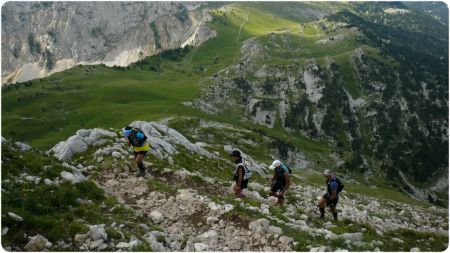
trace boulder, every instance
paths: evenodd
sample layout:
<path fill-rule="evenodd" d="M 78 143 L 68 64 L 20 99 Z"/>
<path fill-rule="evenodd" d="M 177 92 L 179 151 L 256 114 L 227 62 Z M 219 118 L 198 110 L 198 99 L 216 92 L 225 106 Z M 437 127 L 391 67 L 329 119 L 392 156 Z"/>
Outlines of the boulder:
<path fill-rule="evenodd" d="M 206 224 L 213 224 L 218 222 L 220 220 L 218 218 L 214 217 L 208 217 L 206 222 L 208 223 Z"/>
<path fill-rule="evenodd" d="M 361 242 L 363 238 L 363 236 L 361 232 L 356 232 L 358 233 L 345 233 L 339 236 L 339 238 L 341 238 L 345 240 L 349 240 L 353 242 Z"/>
<path fill-rule="evenodd" d="M 2 237 L 3 236 L 7 234 L 9 230 L 9 228 L 8 227 L 4 227 L 1 232 Z"/>
<path fill-rule="evenodd" d="M 130 244 L 126 242 L 120 242 L 114 247 L 122 249 L 126 249 L 130 248 Z"/>
<path fill-rule="evenodd" d="M 23 218 L 22 217 L 15 214 L 16 213 L 8 212 L 8 215 L 13 219 L 16 221 L 20 221 L 19 222 L 23 221 Z"/>
<path fill-rule="evenodd" d="M 96 240 L 103 239 L 105 242 L 107 239 L 107 234 L 104 227 L 106 225 L 102 224 L 98 224 L 100 225 L 91 225 L 90 228 L 89 235 L 92 240 Z"/>
<path fill-rule="evenodd" d="M 77 135 L 81 137 L 88 137 L 90 134 L 91 130 L 84 129 L 80 129 L 76 132 L 76 136 Z"/>
<path fill-rule="evenodd" d="M 264 218 L 249 223 L 249 228 L 252 233 L 264 233 L 268 231 L 269 225 L 270 224 L 269 220 L 268 220 Z"/>
<path fill-rule="evenodd" d="M 73 183 L 71 184 L 76 184 L 87 180 L 85 176 L 80 172 L 74 172 L 73 174 L 69 172 L 65 171 L 62 171 L 60 174 L 61 178 L 65 180 L 66 181 Z"/>
<path fill-rule="evenodd" d="M 404 241 L 398 238 L 395 237 L 391 239 L 392 241 L 397 242 L 403 244 L 404 242 Z"/>
<path fill-rule="evenodd" d="M 74 238 L 74 241 L 79 242 L 84 242 L 89 238 L 89 234 L 87 233 L 85 234 L 76 234 Z"/>
<path fill-rule="evenodd" d="M 227 245 L 230 250 L 241 250 L 242 246 L 243 246 L 243 242 L 239 240 L 235 240 L 237 239 L 229 241 L 228 240 L 228 244 Z"/>
<path fill-rule="evenodd" d="M 410 248 L 410 252 L 421 252 L 420 248 L 416 247 L 411 249 Z"/>
<path fill-rule="evenodd" d="M 39 234 L 37 235 L 28 239 L 30 239 L 29 241 L 24 248 L 25 249 L 28 251 L 45 251 L 52 246 L 52 242 L 51 244 L 46 238 Z"/>
<path fill-rule="evenodd" d="M 32 149 L 33 148 L 29 145 L 21 142 L 15 142 L 14 144 L 22 151 L 27 151 Z"/>
<path fill-rule="evenodd" d="M 195 243 L 194 245 L 194 249 L 196 252 L 201 251 L 208 251 L 208 245 L 207 245 L 203 243 Z"/>
<path fill-rule="evenodd" d="M 294 241 L 293 238 L 285 236 L 281 236 L 279 239 L 279 242 L 287 245 L 288 244 L 292 243 Z"/>
<path fill-rule="evenodd" d="M 268 232 L 271 234 L 278 235 L 282 234 L 282 229 L 279 227 L 273 226 L 269 226 L 268 228 Z"/>
<path fill-rule="evenodd" d="M 122 155 L 118 152 L 117 151 L 113 151 L 112 153 L 112 157 L 120 159 L 122 158 Z"/>
<path fill-rule="evenodd" d="M 330 246 L 320 246 L 322 247 L 312 248 L 311 247 L 310 252 L 331 252 L 332 250 Z"/>
<path fill-rule="evenodd" d="M 104 245 L 104 243 L 103 239 L 99 239 L 97 240 L 91 241 L 90 246 L 89 245 L 90 249 L 95 249 L 102 245 L 103 243 Z"/>
<path fill-rule="evenodd" d="M 87 150 L 88 146 L 81 136 L 76 135 L 69 137 L 66 141 L 62 141 L 55 145 L 50 151 L 54 153 L 54 156 L 60 160 L 65 161 L 67 161 L 71 159 L 73 155 L 83 152 Z"/>
<path fill-rule="evenodd" d="M 199 236 L 201 241 L 201 242 L 206 244 L 210 247 L 212 248 L 216 246 L 218 242 L 218 237 L 219 237 L 217 232 L 213 230 L 209 230 L 211 231 L 206 232 Z"/>
<path fill-rule="evenodd" d="M 164 216 L 161 214 L 162 213 L 156 210 L 153 210 L 149 215 L 152 220 L 154 223 L 158 224 L 164 221 Z"/>

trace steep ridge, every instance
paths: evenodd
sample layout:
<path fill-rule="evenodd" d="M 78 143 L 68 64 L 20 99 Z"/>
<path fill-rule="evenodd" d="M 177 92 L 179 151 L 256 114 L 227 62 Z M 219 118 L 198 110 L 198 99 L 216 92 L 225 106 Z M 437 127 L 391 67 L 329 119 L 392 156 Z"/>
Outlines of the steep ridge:
<path fill-rule="evenodd" d="M 108 66 L 126 66 L 132 63 L 165 50 L 188 45 L 199 45 L 206 40 L 215 36 L 215 32 L 208 28 L 204 22 L 209 19 L 207 13 L 199 9 L 201 3 L 183 3 L 167 2 L 143 3 L 76 3 L 72 2 L 48 3 L 27 3 L 7 2 L 2 8 L 2 83 L 7 84 L 26 81 L 47 76 L 53 73 L 62 71 L 80 64 L 89 65 L 102 63 Z M 20 33 L 16 28 L 20 26 Z"/>
<path fill-rule="evenodd" d="M 185 135 L 164 124 L 175 125 L 182 123 L 177 120 L 169 119 L 164 123 L 135 121 L 131 124 L 142 126 L 155 148 L 145 160 L 149 171 L 146 179 L 137 177 L 130 150 L 124 139 L 119 138 L 120 130 L 83 129 L 47 153 L 63 159 L 67 162 L 49 162 L 52 158 L 38 158 L 39 152 L 25 144 L 2 139 L 2 148 L 6 154 L 2 158 L 7 172 L 3 178 L 2 206 L 3 224 L 2 232 L 3 246 L 14 251 L 26 249 L 45 250 L 126 250 L 181 251 L 264 251 L 371 250 L 442 250 L 447 247 L 448 235 L 448 210 L 404 197 L 400 198 L 382 194 L 370 195 L 376 188 L 366 186 L 351 178 L 345 177 L 346 190 L 342 193 L 338 208 L 340 221 L 331 221 L 331 214 L 323 221 L 318 220 L 317 202 L 324 190 L 319 174 L 310 169 L 294 169 L 293 186 L 287 196 L 287 204 L 283 207 L 274 206 L 275 198 L 267 197 L 269 171 L 257 171 L 252 179 L 244 199 L 234 199 L 230 193 L 232 166 L 227 160 L 226 141 L 217 137 L 220 132 L 230 131 L 236 134 L 244 132 L 216 122 L 202 122 L 203 128 L 216 137 L 201 143 L 192 143 L 193 135 Z M 38 194 L 43 191 L 72 193 L 71 197 L 66 196 L 65 200 L 75 199 L 68 209 L 63 202 L 55 202 L 61 195 L 52 195 L 53 203 L 59 203 L 60 214 L 64 214 L 69 209 L 78 225 L 68 233 L 58 233 L 58 227 L 64 220 L 57 220 L 44 226 L 35 222 L 30 214 L 38 212 L 37 218 L 42 218 L 38 210 L 46 210 L 48 201 L 36 206 L 28 202 L 27 194 Z M 94 182 L 101 189 L 87 188 L 90 193 L 77 198 L 74 189 L 87 187 L 89 182 Z M 244 153 L 249 161 L 257 165 L 257 160 Z M 85 208 L 95 212 L 100 208 L 100 215 L 91 214 Z M 29 236 L 15 241 L 22 232 Z M 70 152 L 72 156 L 60 156 L 61 152 Z M 43 159 L 47 165 L 44 171 L 40 165 Z M 18 164 L 16 159 L 19 155 L 25 160 Z M 86 148 L 78 149 L 81 143 L 87 144 Z M 206 154 L 215 154 L 214 159 L 209 159 Z M 212 125 L 222 128 L 213 131 Z M 362 186 L 363 191 L 354 191 Z M 44 237 L 36 241 L 37 235 Z M 16 195 L 22 189 L 29 189 Z M 242 145 L 241 151 L 248 150 Z M 55 215 L 50 212 L 45 215 Z"/>

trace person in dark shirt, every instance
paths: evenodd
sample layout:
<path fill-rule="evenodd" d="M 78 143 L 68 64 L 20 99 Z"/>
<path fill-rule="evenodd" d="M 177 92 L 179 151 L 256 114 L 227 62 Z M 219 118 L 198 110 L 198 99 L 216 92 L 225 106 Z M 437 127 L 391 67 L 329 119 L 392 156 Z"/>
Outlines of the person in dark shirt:
<path fill-rule="evenodd" d="M 287 166 L 282 163 L 278 160 L 275 160 L 269 168 L 274 171 L 273 177 L 271 183 L 271 189 L 269 193 L 270 196 L 274 196 L 278 198 L 278 200 L 277 205 L 278 205 L 282 206 L 284 202 L 284 196 L 291 184 L 290 175 L 291 177 L 290 172 Z"/>
<path fill-rule="evenodd" d="M 326 179 L 327 191 L 320 200 L 319 204 L 320 216 L 321 219 L 324 219 L 325 207 L 329 206 L 331 211 L 333 215 L 334 220 L 337 220 L 337 215 L 336 206 L 339 200 L 339 180 L 335 177 L 331 171 L 327 169 L 328 170 L 325 170 L 323 174 Z"/>

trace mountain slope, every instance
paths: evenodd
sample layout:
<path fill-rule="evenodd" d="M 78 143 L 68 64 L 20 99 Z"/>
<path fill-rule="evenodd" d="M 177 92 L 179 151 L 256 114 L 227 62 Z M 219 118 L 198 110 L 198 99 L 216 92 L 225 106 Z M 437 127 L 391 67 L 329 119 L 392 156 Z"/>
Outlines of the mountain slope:
<path fill-rule="evenodd" d="M 2 8 L 2 83 L 9 83 L 22 82 L 41 77 L 73 67 L 79 64 L 98 64 L 103 63 L 109 66 L 126 66 L 147 56 L 155 54 L 167 49 L 176 48 L 189 44 L 198 45 L 215 35 L 203 22 L 209 18 L 199 8 L 201 4 L 195 3 L 176 3 L 172 2 L 146 3 L 63 3 L 29 3 L 7 2 Z"/>
<path fill-rule="evenodd" d="M 396 189 L 417 198 L 428 200 L 440 206 L 448 206 L 448 183 L 438 179 L 448 177 L 448 48 L 448 42 L 445 29 L 449 24 L 441 14 L 432 15 L 408 4 L 388 3 L 360 3 L 331 5 L 327 3 L 288 3 L 271 12 L 274 3 L 228 3 L 197 10 L 207 12 L 209 28 L 218 34 L 197 47 L 189 47 L 167 50 L 124 67 L 109 67 L 102 65 L 78 66 L 48 77 L 3 87 L 2 102 L 2 136 L 21 141 L 25 141 L 38 148 L 48 149 L 58 142 L 69 137 L 80 128 L 120 128 L 136 119 L 148 121 L 172 116 L 177 117 L 186 116 L 226 123 L 236 128 L 247 129 L 272 139 L 269 144 L 257 136 L 247 145 L 258 148 L 248 152 L 264 163 L 276 157 L 287 161 L 295 167 L 322 170 L 328 167 L 368 185 Z M 436 13 L 434 2 L 430 7 L 431 13 Z M 184 162 L 193 163 L 185 157 L 178 157 Z M 415 20 L 405 24 L 405 18 Z M 228 135 L 213 138 L 227 139 Z"/>
<path fill-rule="evenodd" d="M 37 247 L 41 244 L 30 243 L 32 237 L 39 234 L 47 238 L 52 245 L 42 246 L 44 250 L 109 250 L 197 251 L 264 250 L 277 251 L 344 250 L 361 251 L 365 250 L 406 251 L 413 249 L 440 251 L 447 247 L 448 227 L 447 209 L 437 207 L 421 201 L 414 201 L 392 190 L 370 187 L 351 178 L 343 176 L 346 187 L 342 194 L 338 208 L 341 221 L 331 221 L 331 215 L 327 214 L 325 221 L 318 220 L 317 202 L 325 187 L 320 174 L 312 170 L 293 170 L 293 187 L 288 191 L 285 208 L 273 206 L 276 199 L 267 196 L 269 171 L 257 170 L 260 162 L 257 154 L 266 156 L 274 152 L 270 148 L 271 138 L 225 124 L 209 121 L 199 121 L 194 118 L 165 119 L 163 123 L 137 121 L 130 124 L 142 127 L 154 149 L 146 159 L 146 164 L 149 168 L 149 179 L 137 178 L 131 151 L 122 139 L 117 138 L 121 130 L 81 129 L 66 141 L 55 146 L 51 154 L 70 152 L 71 156 L 64 156 L 64 164 L 20 143 L 16 143 L 3 139 L 2 143 L 3 157 L 3 178 L 2 207 L 3 223 L 7 228 L 2 236 L 3 247 L 16 251 Z M 227 156 L 231 147 L 240 149 L 255 171 L 244 199 L 233 199 L 229 191 L 233 167 Z M 267 143 L 268 150 L 256 152 L 251 144 L 259 138 L 261 143 Z M 39 203 L 32 200 L 39 194 L 51 195 L 44 201 Z M 18 215 L 24 219 L 16 222 L 8 212 Z M 76 149 L 84 142 L 88 146 L 83 149 Z M 298 162 L 302 164 L 309 162 L 307 157 Z M 188 124 L 198 124 L 194 130 Z M 233 136 L 236 138 L 221 138 L 221 136 Z M 165 124 L 180 130 L 184 135 Z M 66 145 L 71 145 L 71 149 L 62 148 Z M 45 170 L 41 170 L 42 164 L 46 164 Z M 72 218 L 64 220 L 65 214 Z M 29 237 L 23 237 L 24 231 Z M 57 207 L 59 212 L 52 212 Z"/>

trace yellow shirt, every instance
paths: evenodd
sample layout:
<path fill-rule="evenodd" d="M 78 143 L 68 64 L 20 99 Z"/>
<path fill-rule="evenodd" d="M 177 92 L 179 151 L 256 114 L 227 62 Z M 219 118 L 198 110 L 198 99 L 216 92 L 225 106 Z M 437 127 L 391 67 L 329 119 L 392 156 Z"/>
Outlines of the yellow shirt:
<path fill-rule="evenodd" d="M 135 146 L 136 147 L 132 147 L 134 148 L 134 152 L 148 151 L 150 148 L 149 144 L 146 142 L 145 143 L 143 146 L 139 147 Z"/>

